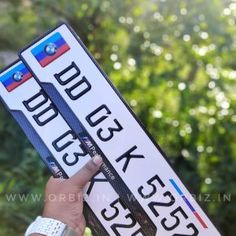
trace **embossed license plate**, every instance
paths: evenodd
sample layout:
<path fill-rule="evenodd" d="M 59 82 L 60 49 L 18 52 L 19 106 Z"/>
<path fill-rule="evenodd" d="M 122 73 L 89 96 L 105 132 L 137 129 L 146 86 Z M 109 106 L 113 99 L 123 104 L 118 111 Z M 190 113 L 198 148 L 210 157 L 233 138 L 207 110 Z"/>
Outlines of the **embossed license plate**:
<path fill-rule="evenodd" d="M 91 156 L 99 153 L 104 159 L 103 171 L 108 180 L 117 191 L 124 202 L 138 221 L 147 235 L 173 235 L 177 236 L 190 235 L 215 236 L 220 235 L 214 226 L 183 184 L 165 158 L 159 147 L 148 134 L 118 92 L 90 54 L 79 38 L 68 25 L 62 24 L 41 37 L 21 52 L 20 57 L 35 76 L 37 80 L 54 103 L 77 136 L 84 145 Z M 112 202 L 110 206 L 113 212 L 120 212 Z M 102 216 L 108 221 L 116 215 L 110 217 Z"/>
<path fill-rule="evenodd" d="M 39 153 L 42 159 L 54 176 L 66 178 L 71 176 L 77 172 L 90 158 L 83 146 L 57 109 L 26 67 L 22 61 L 17 61 L 0 73 L 0 98 L 17 121 L 33 145 Z M 86 187 L 84 192 L 85 196 L 85 202 L 86 220 L 93 231 L 93 235 L 135 235 L 140 236 L 144 235 L 139 225 L 128 209 L 123 203 L 113 188 L 102 173 L 98 173 Z M 118 210 L 119 214 L 114 215 L 113 207 Z M 120 228 L 119 225 L 125 226 Z"/>

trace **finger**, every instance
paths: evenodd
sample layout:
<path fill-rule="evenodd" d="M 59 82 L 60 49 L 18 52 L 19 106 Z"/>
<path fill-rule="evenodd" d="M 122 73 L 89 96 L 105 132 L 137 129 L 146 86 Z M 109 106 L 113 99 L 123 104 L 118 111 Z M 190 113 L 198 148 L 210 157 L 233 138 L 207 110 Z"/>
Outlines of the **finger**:
<path fill-rule="evenodd" d="M 83 166 L 75 175 L 70 178 L 70 181 L 74 184 L 82 188 L 85 186 L 96 173 L 99 169 L 102 163 L 102 159 L 100 155 L 96 155 Z"/>

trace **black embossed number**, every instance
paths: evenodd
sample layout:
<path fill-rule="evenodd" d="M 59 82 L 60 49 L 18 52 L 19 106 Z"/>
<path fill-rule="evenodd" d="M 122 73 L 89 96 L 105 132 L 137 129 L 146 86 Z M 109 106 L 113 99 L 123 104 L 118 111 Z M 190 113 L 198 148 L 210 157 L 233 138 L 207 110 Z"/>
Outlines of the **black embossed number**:
<path fill-rule="evenodd" d="M 27 100 L 23 101 L 23 104 L 28 111 L 34 113 L 33 118 L 39 127 L 40 126 L 44 126 L 55 118 L 56 118 L 58 114 L 58 110 L 56 108 L 51 102 L 46 94 L 43 90 L 40 90 L 40 91 Z"/>
<path fill-rule="evenodd" d="M 91 127 L 95 127 L 105 120 L 108 119 L 111 114 L 112 114 L 110 110 L 107 106 L 103 104 L 88 115 L 86 117 L 87 122 L 88 122 Z M 123 128 L 117 119 L 113 119 L 114 126 L 113 127 L 109 127 L 105 129 L 103 128 L 99 128 L 97 131 L 97 135 L 99 138 L 101 140 L 105 142 L 106 142 L 112 139 L 114 135 L 115 132 L 119 132 L 124 129 Z"/>
<path fill-rule="evenodd" d="M 170 213 L 171 218 L 169 221 L 166 217 L 161 220 L 161 224 L 165 230 L 169 231 L 173 231 L 172 230 L 179 226 L 180 222 L 180 217 L 178 216 L 182 216 L 184 219 L 188 219 L 188 216 L 187 215 L 181 207 L 178 207 Z M 171 223 L 168 222 L 170 221 Z"/>
<path fill-rule="evenodd" d="M 146 189 L 150 189 L 149 191 L 145 190 L 145 189 L 143 186 L 139 187 L 138 191 L 142 198 L 147 199 L 151 197 L 157 193 L 157 185 L 160 185 L 163 189 L 165 186 L 165 185 L 158 175 L 155 175 L 155 176 L 148 180 L 147 182 L 148 186 L 147 185 Z M 165 201 L 151 201 L 148 205 L 150 209 L 157 218 L 160 215 L 158 214 L 156 207 L 162 206 L 160 207 L 168 207 L 172 206 L 175 202 L 175 199 L 173 195 L 168 191 L 167 190 L 164 194 L 163 192 L 163 197 L 161 197 L 165 199 Z"/>
<path fill-rule="evenodd" d="M 76 62 L 72 62 L 71 65 L 70 65 L 61 71 L 61 72 L 54 74 L 54 76 L 60 85 L 64 86 L 68 86 L 67 87 L 65 90 L 65 91 L 70 98 L 72 100 L 76 100 L 83 96 L 84 95 L 89 91 L 91 90 L 91 85 L 85 76 L 80 76 L 81 72 L 79 68 L 75 63 Z M 68 84 L 72 81 L 72 85 Z"/>
<path fill-rule="evenodd" d="M 149 189 L 151 185 L 151 191 L 149 192 L 144 193 L 144 187 L 142 186 L 141 185 L 138 189 L 138 191 L 142 198 L 146 199 L 152 197 L 157 191 L 157 186 L 156 186 L 157 184 L 161 186 L 163 189 L 165 186 L 165 185 L 161 179 L 160 179 L 158 175 L 155 175 L 155 176 L 148 180 L 147 183 L 149 185 L 148 187 Z"/>
<path fill-rule="evenodd" d="M 136 221 L 132 215 L 130 214 L 132 213 L 128 213 L 125 217 L 128 221 L 129 218 L 129 223 L 127 224 L 120 224 L 116 223 L 111 226 L 111 228 L 115 234 L 115 235 L 120 236 L 121 236 L 121 235 L 118 230 L 120 228 L 132 228 L 136 225 Z"/>
<path fill-rule="evenodd" d="M 161 220 L 161 224 L 166 231 L 171 231 L 177 228 L 181 222 L 180 217 L 184 218 L 184 220 L 188 219 L 189 218 L 183 209 L 179 206 L 174 210 L 170 213 L 170 218 L 165 217 Z M 155 175 L 155 176 L 148 180 L 147 182 L 147 186 L 141 186 L 138 188 L 138 192 L 141 196 L 142 198 L 146 199 L 150 198 L 155 195 L 158 191 L 157 187 L 161 185 L 161 188 L 165 188 L 165 185 L 158 175 Z M 164 200 L 166 201 L 161 201 L 157 202 L 151 201 L 148 205 L 150 209 L 156 217 L 159 217 L 159 214 L 156 208 L 159 207 L 168 207 L 172 206 L 176 202 L 174 197 L 169 190 L 163 193 Z M 199 235 L 199 231 L 193 223 L 189 223 L 186 227 L 188 229 L 192 229 L 193 233 L 191 234 L 174 234 L 171 236 L 195 236 Z"/>
<path fill-rule="evenodd" d="M 198 236 L 199 234 L 199 232 L 195 225 L 192 223 L 191 223 L 186 226 L 188 229 L 192 229 L 193 231 L 193 233 L 191 234 L 180 234 L 176 233 L 178 234 L 173 234 L 173 236 Z"/>
<path fill-rule="evenodd" d="M 166 200 L 161 202 L 155 202 L 157 201 L 153 202 L 153 201 L 148 204 L 149 207 L 155 216 L 158 217 L 159 215 L 159 214 L 156 208 L 160 206 L 163 207 L 168 207 L 172 206 L 175 202 L 175 199 L 172 194 L 168 191 L 167 190 L 164 194 L 163 192 L 163 197 L 168 200 Z"/>
<path fill-rule="evenodd" d="M 119 198 L 110 204 L 111 210 L 112 208 L 111 212 L 114 212 L 110 214 L 107 209 L 103 209 L 101 212 L 101 214 L 106 221 L 110 221 L 115 219 L 119 214 L 119 208 L 121 208 L 121 210 L 126 210 L 127 208 L 122 202 Z M 111 225 L 111 229 L 112 229 L 116 236 L 121 236 L 119 229 L 124 228 L 122 229 L 126 229 L 133 228 L 136 224 L 137 223 L 131 213 L 129 213 L 124 217 L 127 219 L 128 223 L 125 224 L 115 223 Z M 139 229 L 130 235 L 133 236 L 139 235 L 141 236 L 143 235 L 141 229 Z"/>
<path fill-rule="evenodd" d="M 126 206 L 119 200 L 121 199 L 117 199 L 109 205 L 112 207 L 110 208 L 114 210 L 114 214 L 109 215 L 107 212 L 109 211 L 107 209 L 103 209 L 101 212 L 101 213 L 103 217 L 106 221 L 110 221 L 116 218 L 119 214 L 119 208 L 115 205 L 121 205 L 123 209 L 126 209 Z"/>
<path fill-rule="evenodd" d="M 70 130 L 68 131 L 67 131 L 51 143 L 57 152 L 61 152 L 74 143 L 77 138 L 75 134 L 75 133 Z M 65 153 L 64 153 L 62 158 L 65 164 L 69 166 L 73 166 L 74 165 L 78 162 L 80 157 L 84 157 L 87 154 L 82 145 L 83 144 L 80 144 L 81 152 Z"/>

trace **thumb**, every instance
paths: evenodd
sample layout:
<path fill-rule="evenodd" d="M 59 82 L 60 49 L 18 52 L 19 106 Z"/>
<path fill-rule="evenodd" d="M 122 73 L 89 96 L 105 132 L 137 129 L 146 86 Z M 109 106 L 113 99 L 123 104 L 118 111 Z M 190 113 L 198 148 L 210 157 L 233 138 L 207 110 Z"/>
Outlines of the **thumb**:
<path fill-rule="evenodd" d="M 102 164 L 102 159 L 100 155 L 95 155 L 92 159 L 87 162 L 78 172 L 69 179 L 73 184 L 78 186 L 82 188 L 85 186 L 96 173 L 99 169 Z"/>

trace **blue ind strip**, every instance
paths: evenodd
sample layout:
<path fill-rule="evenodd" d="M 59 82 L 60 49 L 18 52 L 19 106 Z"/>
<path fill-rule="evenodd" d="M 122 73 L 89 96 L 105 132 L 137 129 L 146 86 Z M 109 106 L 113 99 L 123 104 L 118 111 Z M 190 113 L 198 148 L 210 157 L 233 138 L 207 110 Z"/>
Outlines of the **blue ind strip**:
<path fill-rule="evenodd" d="M 31 51 L 34 56 L 38 55 L 41 51 L 43 51 L 45 46 L 49 43 L 53 43 L 52 42 L 54 43 L 60 39 L 61 38 L 62 38 L 61 34 L 57 32 L 46 40 L 44 41 L 33 49 Z"/>
<path fill-rule="evenodd" d="M 36 59 L 39 61 L 40 61 L 46 57 L 49 56 L 45 53 L 44 49 L 44 47 L 41 52 L 39 54 L 35 55 Z M 63 38 L 61 38 L 59 39 L 55 42 L 54 43 L 56 44 L 57 48 L 59 48 L 67 43 L 65 41 Z"/>
<path fill-rule="evenodd" d="M 2 76 L 0 76 L 0 80 L 1 82 L 5 82 L 7 80 L 11 77 L 12 77 L 13 74 L 17 71 L 22 71 L 25 69 L 28 71 L 24 64 L 22 62 L 21 64 L 13 68 L 8 72 Z M 21 72 L 23 73 L 25 72 Z"/>
<path fill-rule="evenodd" d="M 171 179 L 169 180 L 179 194 L 181 196 L 185 195 L 183 193 L 177 185 L 173 179 Z"/>
<path fill-rule="evenodd" d="M 6 79 L 3 83 L 6 87 L 15 82 L 17 81 L 14 81 L 12 77 L 14 73 L 14 72 L 19 71 L 23 73 L 25 75 L 30 72 L 28 70 L 27 68 L 23 68 L 22 70 L 16 70 L 14 69 L 11 73 L 10 77 L 7 78 L 9 79 Z"/>
<path fill-rule="evenodd" d="M 196 211 L 191 204 L 188 199 L 184 196 L 182 196 L 182 197 L 188 206 L 191 210 L 192 212 L 196 212 Z"/>

